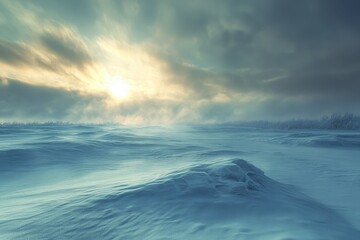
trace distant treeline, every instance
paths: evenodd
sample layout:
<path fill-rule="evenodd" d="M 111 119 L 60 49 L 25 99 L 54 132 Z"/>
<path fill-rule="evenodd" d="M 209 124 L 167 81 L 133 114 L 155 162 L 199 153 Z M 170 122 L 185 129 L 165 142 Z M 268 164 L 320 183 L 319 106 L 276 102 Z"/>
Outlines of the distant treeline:
<path fill-rule="evenodd" d="M 257 121 L 243 121 L 231 123 L 237 125 L 243 127 L 265 128 L 286 129 L 345 129 L 343 130 L 350 129 L 348 130 L 360 129 L 360 116 L 355 115 L 350 113 L 340 114 L 334 114 L 330 116 L 325 116 L 321 118 L 316 120 L 302 119 L 294 119 L 282 121 L 267 121 L 263 120 Z"/>
<path fill-rule="evenodd" d="M 15 127 L 19 126 L 23 127 L 26 126 L 30 127 L 45 126 L 51 127 L 52 126 L 77 126 L 84 125 L 82 126 L 92 125 L 92 126 L 109 124 L 111 123 L 80 123 L 61 121 L 47 121 L 45 122 L 4 122 L 0 123 L 0 127 L 10 127 L 8 126 Z"/>
<path fill-rule="evenodd" d="M 259 128 L 268 129 L 329 129 L 360 130 L 360 116 L 350 113 L 340 114 L 336 113 L 329 116 L 324 116 L 319 119 L 295 119 L 280 121 L 270 121 L 266 120 L 250 121 L 240 121 L 223 123 L 214 125 L 228 125 L 243 127 Z M 25 123 L 17 122 L 6 122 L 0 123 L 0 127 L 6 127 L 10 126 L 14 127 L 19 126 L 50 126 L 85 125 L 109 125 L 107 124 L 116 125 L 121 125 L 123 124 L 107 122 L 109 123 L 75 123 L 58 121 L 50 122 L 29 122 Z"/>
<path fill-rule="evenodd" d="M 45 126 L 58 125 L 70 125 L 74 123 L 69 122 L 55 121 L 37 122 L 18 122 L 14 121 L 12 122 L 4 122 L 0 123 L 0 126 L 10 126 L 8 125 L 14 126 L 18 126 L 16 125 L 23 126 L 40 126 L 47 125 Z"/>

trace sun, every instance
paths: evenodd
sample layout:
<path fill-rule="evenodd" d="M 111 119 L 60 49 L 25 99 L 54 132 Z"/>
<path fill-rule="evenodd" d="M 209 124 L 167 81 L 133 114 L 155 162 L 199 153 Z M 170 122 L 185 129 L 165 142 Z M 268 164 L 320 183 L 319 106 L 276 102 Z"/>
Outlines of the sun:
<path fill-rule="evenodd" d="M 104 84 L 106 89 L 110 94 L 113 98 L 118 99 L 123 99 L 129 96 L 131 88 L 129 84 L 120 77 L 118 76 L 114 76 L 106 78 L 105 84 Z"/>

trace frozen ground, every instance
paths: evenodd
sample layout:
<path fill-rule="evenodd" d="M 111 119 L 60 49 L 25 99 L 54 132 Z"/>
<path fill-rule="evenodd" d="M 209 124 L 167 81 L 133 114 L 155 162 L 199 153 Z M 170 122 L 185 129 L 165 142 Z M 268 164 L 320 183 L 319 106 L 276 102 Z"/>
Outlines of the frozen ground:
<path fill-rule="evenodd" d="M 131 127 L 108 125 L 84 125 L 45 124 L 41 125 L 0 125 L 0 239 L 283 239 L 360 239 L 360 132 L 353 130 L 280 130 L 243 128 L 233 125 L 211 126 Z"/>

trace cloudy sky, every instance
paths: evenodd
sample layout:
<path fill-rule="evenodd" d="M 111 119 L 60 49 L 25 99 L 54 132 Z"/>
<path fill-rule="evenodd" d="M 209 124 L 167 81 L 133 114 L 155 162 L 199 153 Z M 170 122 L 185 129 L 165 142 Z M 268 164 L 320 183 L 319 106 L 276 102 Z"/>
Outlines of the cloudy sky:
<path fill-rule="evenodd" d="M 360 114 L 360 1 L 356 0 L 205 0 L 180 1 L 176 0 L 42 0 L 0 0 L 0 121 L 76 121 L 93 122 L 112 121 L 124 123 L 211 122 L 262 119 L 276 120 L 296 117 L 315 118 L 325 114 L 349 112 Z"/>

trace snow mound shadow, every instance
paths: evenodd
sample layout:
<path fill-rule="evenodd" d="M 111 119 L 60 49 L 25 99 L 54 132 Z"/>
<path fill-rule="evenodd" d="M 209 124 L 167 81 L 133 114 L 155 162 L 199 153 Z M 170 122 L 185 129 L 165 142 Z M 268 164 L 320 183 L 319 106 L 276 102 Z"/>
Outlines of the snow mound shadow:
<path fill-rule="evenodd" d="M 242 159 L 235 159 L 222 164 L 208 165 L 199 165 L 185 171 L 177 172 L 158 180 L 124 191 L 115 191 L 105 196 L 98 196 L 85 199 L 76 199 L 68 204 L 64 204 L 55 210 L 40 215 L 38 221 L 33 219 L 17 230 L 22 232 L 23 236 L 45 239 L 55 236 L 62 238 L 91 239 L 278 239 L 282 240 L 299 239 L 303 240 L 322 239 L 359 239 L 360 235 L 359 231 L 333 210 L 296 190 L 293 186 L 282 184 L 266 176 L 264 172 Z"/>

